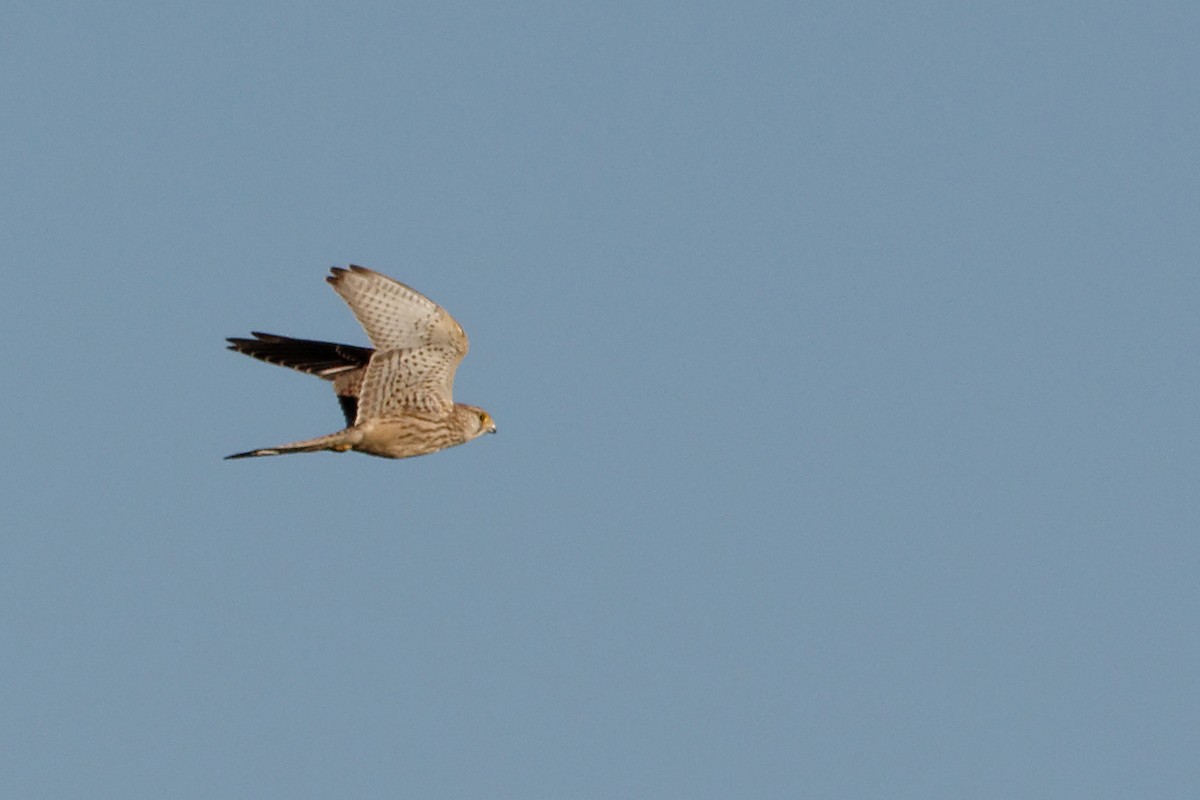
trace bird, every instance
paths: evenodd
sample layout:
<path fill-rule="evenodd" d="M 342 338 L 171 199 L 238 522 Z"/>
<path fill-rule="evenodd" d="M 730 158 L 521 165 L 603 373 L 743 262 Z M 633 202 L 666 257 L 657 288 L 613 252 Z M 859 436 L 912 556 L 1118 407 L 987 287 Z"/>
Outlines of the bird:
<path fill-rule="evenodd" d="M 415 290 L 383 274 L 356 264 L 347 268 L 333 267 L 326 280 L 347 303 L 375 348 L 288 337 L 254 331 L 251 338 L 227 338 L 228 349 L 268 362 L 315 375 L 332 382 L 347 425 L 343 429 L 320 437 L 232 454 L 226 460 L 322 451 L 355 451 L 378 457 L 398 459 L 430 454 L 497 431 L 493 418 L 481 408 L 452 401 L 454 374 L 470 346 L 461 325 L 443 308 Z"/>

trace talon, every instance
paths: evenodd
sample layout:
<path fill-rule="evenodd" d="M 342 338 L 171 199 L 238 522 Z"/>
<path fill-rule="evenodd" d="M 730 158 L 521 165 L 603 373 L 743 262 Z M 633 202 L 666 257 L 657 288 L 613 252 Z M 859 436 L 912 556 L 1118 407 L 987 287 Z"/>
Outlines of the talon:
<path fill-rule="evenodd" d="M 351 449 L 351 445 L 346 443 L 345 443 L 335 445 L 332 449 L 336 452 L 345 452 Z"/>

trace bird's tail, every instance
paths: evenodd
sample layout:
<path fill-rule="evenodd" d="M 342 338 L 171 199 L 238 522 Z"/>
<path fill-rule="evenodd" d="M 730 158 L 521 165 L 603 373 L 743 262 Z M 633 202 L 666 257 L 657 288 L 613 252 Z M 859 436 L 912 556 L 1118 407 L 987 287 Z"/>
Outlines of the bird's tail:
<path fill-rule="evenodd" d="M 314 452 L 326 450 L 341 452 L 352 449 L 359 438 L 352 429 L 348 428 L 338 432 L 315 438 L 272 447 L 264 448 L 233 454 L 225 457 L 226 460 L 254 457 L 284 455 L 284 454 Z"/>

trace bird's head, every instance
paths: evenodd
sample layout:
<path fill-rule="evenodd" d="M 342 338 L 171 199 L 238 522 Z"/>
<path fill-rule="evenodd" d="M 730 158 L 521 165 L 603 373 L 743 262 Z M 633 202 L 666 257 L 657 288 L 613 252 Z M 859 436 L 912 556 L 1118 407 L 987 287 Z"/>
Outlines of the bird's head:
<path fill-rule="evenodd" d="M 488 433 L 496 433 L 496 426 L 490 414 L 481 408 L 459 404 L 455 407 L 457 415 L 468 440 L 473 439 Z"/>

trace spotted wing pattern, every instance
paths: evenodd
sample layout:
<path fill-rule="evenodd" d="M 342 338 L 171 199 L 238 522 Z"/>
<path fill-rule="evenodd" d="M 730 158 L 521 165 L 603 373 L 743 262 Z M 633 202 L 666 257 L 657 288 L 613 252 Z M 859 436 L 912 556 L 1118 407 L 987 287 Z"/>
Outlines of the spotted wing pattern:
<path fill-rule="evenodd" d="M 434 347 L 430 348 L 410 348 L 381 351 L 373 358 L 365 376 L 360 397 L 358 421 L 400 416 L 413 411 L 438 416 L 448 415 L 453 408 L 452 387 L 454 372 L 461 357 L 445 348 Z"/>
<path fill-rule="evenodd" d="M 352 266 L 348 269 L 334 268 L 328 281 L 347 303 L 377 348 L 367 367 L 359 396 L 356 425 L 372 419 L 382 419 L 415 412 L 440 416 L 449 414 L 453 408 L 453 382 L 456 368 L 469 349 L 467 336 L 459 324 L 442 308 L 414 290 L 384 275 L 362 267 Z"/>

